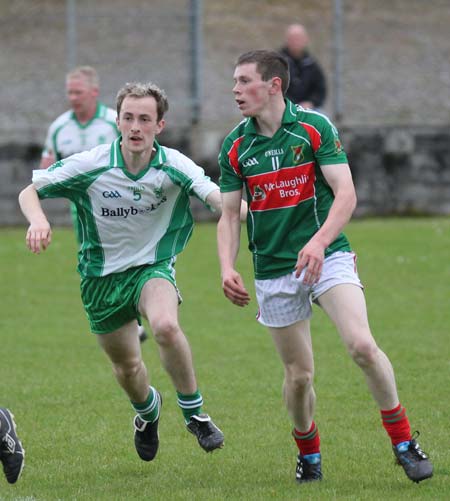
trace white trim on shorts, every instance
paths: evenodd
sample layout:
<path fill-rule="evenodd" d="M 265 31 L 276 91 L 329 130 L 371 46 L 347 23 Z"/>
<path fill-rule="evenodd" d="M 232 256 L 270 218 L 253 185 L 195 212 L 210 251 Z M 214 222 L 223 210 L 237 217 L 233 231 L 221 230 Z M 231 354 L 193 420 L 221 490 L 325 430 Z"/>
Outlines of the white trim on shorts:
<path fill-rule="evenodd" d="M 291 325 L 299 321 L 309 319 L 312 314 L 312 302 L 317 302 L 318 297 L 333 287 L 340 284 L 353 284 L 363 288 L 357 272 L 356 263 L 356 255 L 352 252 L 338 251 L 325 258 L 321 276 L 318 282 L 310 287 L 302 283 L 305 271 L 304 269 L 298 279 L 295 275 L 295 271 L 273 279 L 255 280 L 256 295 L 259 308 L 256 318 L 263 326 L 280 328 Z"/>

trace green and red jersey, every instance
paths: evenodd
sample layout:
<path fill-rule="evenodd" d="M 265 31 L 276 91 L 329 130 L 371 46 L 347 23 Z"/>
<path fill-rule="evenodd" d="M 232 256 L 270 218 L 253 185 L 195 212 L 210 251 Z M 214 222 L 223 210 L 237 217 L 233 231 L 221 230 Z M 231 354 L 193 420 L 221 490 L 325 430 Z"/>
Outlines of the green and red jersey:
<path fill-rule="evenodd" d="M 326 219 L 334 199 L 334 195 L 321 170 L 322 165 L 347 164 L 348 160 L 341 144 L 337 130 L 327 117 L 317 112 L 306 110 L 286 99 L 286 106 L 280 129 L 271 137 L 263 136 L 258 133 L 254 118 L 246 118 L 235 127 L 224 140 L 219 157 L 221 171 L 220 186 L 221 192 L 230 192 L 240 190 L 245 186 L 249 209 L 247 220 L 249 248 L 252 253 L 256 279 L 274 278 L 289 273 L 294 269 L 300 250 L 319 229 Z M 325 251 L 325 256 L 337 251 L 350 251 L 349 242 L 342 232 Z"/>

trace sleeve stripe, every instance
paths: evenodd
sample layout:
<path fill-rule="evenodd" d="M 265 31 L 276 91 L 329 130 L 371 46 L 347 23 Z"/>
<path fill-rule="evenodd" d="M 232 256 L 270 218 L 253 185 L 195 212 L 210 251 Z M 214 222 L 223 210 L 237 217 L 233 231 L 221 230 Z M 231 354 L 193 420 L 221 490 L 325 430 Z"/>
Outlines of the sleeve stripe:
<path fill-rule="evenodd" d="M 321 135 L 319 131 L 315 127 L 310 124 L 303 122 L 299 122 L 300 125 L 305 129 L 309 136 L 311 140 L 311 143 L 313 151 L 315 152 L 320 148 L 321 144 Z"/>
<path fill-rule="evenodd" d="M 227 154 L 228 156 L 229 162 L 231 166 L 237 175 L 242 178 L 242 173 L 239 165 L 238 152 L 238 148 L 245 136 L 241 136 L 234 141 L 230 149 Z"/>

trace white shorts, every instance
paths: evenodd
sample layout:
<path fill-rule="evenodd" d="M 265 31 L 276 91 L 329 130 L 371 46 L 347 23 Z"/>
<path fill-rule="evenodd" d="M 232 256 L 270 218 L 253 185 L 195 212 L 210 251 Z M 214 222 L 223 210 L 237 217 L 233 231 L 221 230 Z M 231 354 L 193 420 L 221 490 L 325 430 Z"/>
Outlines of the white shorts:
<path fill-rule="evenodd" d="M 257 319 L 261 324 L 270 327 L 285 327 L 298 321 L 310 318 L 312 314 L 312 302 L 329 289 L 339 284 L 354 284 L 363 288 L 358 276 L 356 266 L 356 255 L 351 252 L 338 251 L 330 255 L 324 260 L 322 272 L 319 282 L 311 286 L 304 285 L 302 281 L 306 270 L 303 270 L 299 278 L 295 277 L 295 272 L 272 279 L 255 280 L 256 295 L 259 308 Z"/>

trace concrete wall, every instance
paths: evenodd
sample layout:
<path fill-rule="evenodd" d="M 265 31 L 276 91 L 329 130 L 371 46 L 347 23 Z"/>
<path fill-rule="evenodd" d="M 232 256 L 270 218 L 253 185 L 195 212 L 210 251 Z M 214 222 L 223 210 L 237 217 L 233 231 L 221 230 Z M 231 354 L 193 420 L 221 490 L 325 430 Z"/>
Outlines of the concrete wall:
<path fill-rule="evenodd" d="M 450 131 L 448 127 L 436 128 L 422 128 L 418 127 L 404 128 L 373 128 L 342 129 L 343 144 L 348 152 L 358 196 L 358 204 L 356 215 L 450 215 Z"/>
<path fill-rule="evenodd" d="M 358 197 L 358 205 L 355 216 L 378 215 L 450 215 L 450 131 L 448 127 L 341 127 L 341 138 L 348 155 L 354 178 Z M 41 146 L 37 144 L 8 143 L 0 146 L 0 168 L 2 182 L 0 186 L 0 225 L 24 225 L 25 221 L 18 207 L 17 196 L 21 189 L 30 183 L 32 169 L 38 166 Z M 198 163 L 202 165 L 210 176 L 217 181 L 218 175 L 216 156 L 219 149 L 221 137 L 199 129 L 196 134 L 197 141 L 202 143 L 202 156 L 197 155 L 196 140 L 179 142 L 169 136 L 163 138 L 162 143 L 178 148 L 187 153 Z M 61 200 L 48 200 L 43 203 L 53 225 L 70 224 L 67 201 Z M 197 219 L 210 219 L 212 215 L 195 200 L 193 206 Z"/>
<path fill-rule="evenodd" d="M 341 72 L 341 125 L 450 125 L 450 45 L 449 40 L 450 0 L 343 0 L 343 24 Z M 174 133 L 190 125 L 189 0 L 77 0 L 78 26 L 78 63 L 96 66 L 101 84 L 101 100 L 114 107 L 116 92 L 127 81 L 153 81 L 166 90 L 170 104 L 166 127 Z M 250 49 L 280 47 L 287 23 L 302 21 L 310 32 L 312 54 L 320 61 L 327 77 L 329 92 L 323 111 L 335 121 L 335 77 L 334 0 L 208 0 L 203 2 L 203 48 L 201 60 L 201 104 L 200 123 L 210 131 L 224 135 L 241 117 L 232 95 L 234 63 L 239 54 Z M 2 79 L 0 90 L 0 144 L 13 141 L 25 143 L 43 142 L 50 122 L 67 108 L 64 90 L 67 62 L 65 0 L 0 0 L 0 72 Z"/>
<path fill-rule="evenodd" d="M 95 65 L 101 78 L 101 100 L 114 107 L 116 91 L 128 80 L 153 80 L 166 90 L 170 103 L 164 143 L 181 149 L 206 168 L 213 178 L 217 178 L 216 156 L 222 137 L 242 118 L 232 96 L 234 62 L 240 53 L 257 48 L 276 48 L 282 44 L 285 26 L 292 21 L 302 21 L 310 32 L 312 52 L 321 63 L 326 74 L 330 92 L 323 111 L 338 124 L 353 169 L 359 197 L 358 214 L 426 213 L 449 214 L 449 194 L 450 54 L 449 36 L 450 0 L 371 0 L 343 1 L 343 28 L 340 95 L 342 107 L 341 117 L 333 116 L 336 99 L 334 20 L 334 0 L 247 0 L 203 1 L 202 97 L 200 121 L 192 126 L 189 71 L 189 0 L 77 0 L 78 38 L 78 63 Z M 4 80 L 0 90 L 0 164 L 2 174 L 0 188 L 0 224 L 23 224 L 16 202 L 18 190 L 29 182 L 50 122 L 67 108 L 64 92 L 64 79 L 67 68 L 66 23 L 66 3 L 61 0 L 0 0 L 1 23 L 0 38 L 0 72 Z M 54 225 L 68 222 L 65 202 L 48 200 Z"/>

